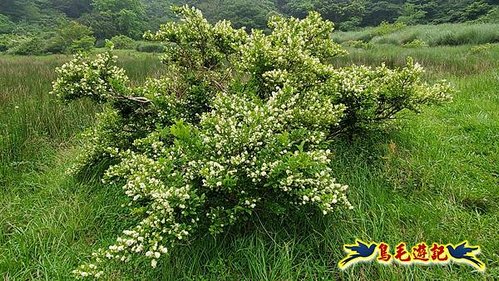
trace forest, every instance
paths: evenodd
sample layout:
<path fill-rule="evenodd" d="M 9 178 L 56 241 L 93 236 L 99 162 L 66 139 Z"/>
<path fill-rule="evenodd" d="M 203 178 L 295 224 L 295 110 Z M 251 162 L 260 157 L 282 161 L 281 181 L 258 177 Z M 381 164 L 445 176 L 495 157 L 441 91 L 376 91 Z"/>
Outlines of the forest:
<path fill-rule="evenodd" d="M 311 11 L 317 11 L 326 19 L 333 22 L 337 31 L 354 31 L 365 27 L 392 24 L 400 26 L 451 23 L 495 23 L 499 21 L 498 0 L 487 0 L 473 1 L 469 0 L 451 1 L 388 0 L 384 1 L 362 0 L 274 0 L 263 0 L 259 1 L 243 0 L 228 1 L 224 0 L 48 0 L 5 0 L 0 3 L 0 52 L 19 55 L 33 55 L 67 53 L 75 53 L 89 50 L 95 47 L 103 47 L 106 39 L 111 39 L 118 49 L 135 49 L 141 52 L 162 52 L 165 48 L 160 44 L 143 41 L 142 36 L 146 30 L 157 31 L 161 24 L 174 19 L 169 7 L 188 4 L 201 10 L 206 18 L 212 23 L 223 19 L 230 20 L 233 26 L 237 28 L 245 27 L 249 34 L 253 28 L 269 31 L 266 23 L 270 16 L 278 14 L 300 18 L 304 17 Z M 482 43 L 495 43 L 495 40 Z"/>
<path fill-rule="evenodd" d="M 337 29 L 346 31 L 368 26 L 376 26 L 383 22 L 393 23 L 397 22 L 409 25 L 422 24 L 432 24 L 497 20 L 499 0 L 482 0 L 478 1 L 466 0 L 453 1 L 449 0 L 440 1 L 402 0 L 263 0 L 256 1 L 244 0 L 52 0 L 2 0 L 0 4 L 0 34 L 10 33 L 23 35 L 57 31 L 73 21 L 89 29 L 88 34 L 92 34 L 97 39 L 109 39 L 117 35 L 124 35 L 134 39 L 140 39 L 145 30 L 158 30 L 159 25 L 172 18 L 169 6 L 188 4 L 199 8 L 211 23 L 221 19 L 228 19 L 237 27 L 245 26 L 248 31 L 254 28 L 265 28 L 268 17 L 274 13 L 303 18 L 310 11 L 317 11 L 326 19 L 335 23 Z"/>

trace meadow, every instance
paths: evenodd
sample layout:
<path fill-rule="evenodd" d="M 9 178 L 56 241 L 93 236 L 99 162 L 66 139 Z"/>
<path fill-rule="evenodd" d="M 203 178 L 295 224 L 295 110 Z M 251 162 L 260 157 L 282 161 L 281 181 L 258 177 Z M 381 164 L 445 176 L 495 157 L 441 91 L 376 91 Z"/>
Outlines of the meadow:
<path fill-rule="evenodd" d="M 452 103 L 439 107 L 428 108 L 421 114 L 406 113 L 395 125 L 395 130 L 358 136 L 351 140 L 339 140 L 333 146 L 336 156 L 334 163 L 335 175 L 340 182 L 348 182 L 351 187 L 349 196 L 355 210 L 339 212 L 325 218 L 296 216 L 276 221 L 261 220 L 245 228 L 228 232 L 215 238 L 208 235 L 172 250 L 171 257 L 159 260 L 157 269 L 151 271 L 146 260 L 138 260 L 114 269 L 108 280 L 474 280 L 498 280 L 499 273 L 499 44 L 420 47 L 412 48 L 378 42 L 367 48 L 348 48 L 350 55 L 334 60 L 337 65 L 359 64 L 378 65 L 383 62 L 390 66 L 404 65 L 406 56 L 411 56 L 428 70 L 427 80 L 447 79 L 457 90 Z M 68 56 L 53 55 L 41 57 L 0 56 L 0 276 L 5 280 L 71 280 L 70 272 L 96 249 L 110 244 L 129 223 L 120 205 L 127 200 L 120 189 L 102 185 L 96 178 L 74 179 L 65 173 L 80 149 L 78 134 L 85 127 L 92 126 L 94 113 L 100 111 L 98 107 L 84 101 L 65 105 L 49 94 L 55 67 L 68 60 Z M 468 266 L 454 264 L 443 266 L 384 266 L 376 264 L 362 264 L 342 272 L 336 265 L 344 255 L 342 245 L 353 243 L 356 238 L 395 245 L 402 241 L 412 245 L 421 242 L 458 243 L 465 240 L 482 247 L 481 259 L 488 265 L 485 273 L 478 273 Z M 140 83 L 145 77 L 161 75 L 162 68 L 157 56 L 129 51 L 119 51 L 120 63 L 135 82 Z"/>
<path fill-rule="evenodd" d="M 400 24 L 382 24 L 376 27 L 369 27 L 353 32 L 336 32 L 333 36 L 333 40 L 340 43 L 351 41 L 357 41 L 370 42 L 378 44 L 404 45 L 418 39 L 430 46 L 446 46 L 475 45 L 499 42 L 499 24 L 495 23 L 461 23 L 457 24 L 453 24 L 427 25 L 419 25 L 407 26 Z"/>

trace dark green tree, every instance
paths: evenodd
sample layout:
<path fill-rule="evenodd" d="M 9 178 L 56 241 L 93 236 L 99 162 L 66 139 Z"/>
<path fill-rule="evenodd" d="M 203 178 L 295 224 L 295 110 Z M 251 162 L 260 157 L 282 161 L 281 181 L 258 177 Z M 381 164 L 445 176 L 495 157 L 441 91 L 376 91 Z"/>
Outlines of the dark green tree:
<path fill-rule="evenodd" d="M 481 0 L 483 1 L 475 1 L 466 7 L 462 12 L 461 16 L 460 21 L 466 21 L 475 20 L 482 16 L 486 15 L 492 8 L 492 6 L 485 1 Z"/>
<path fill-rule="evenodd" d="M 424 23 L 426 16 L 427 12 L 424 10 L 422 5 L 417 4 L 409 2 L 406 2 L 402 7 L 401 15 L 398 17 L 397 21 L 409 25 L 413 25 L 417 24 Z"/>
<path fill-rule="evenodd" d="M 203 13 L 209 21 L 214 22 L 223 19 L 227 19 L 231 21 L 235 27 L 245 27 L 249 30 L 253 28 L 265 29 L 266 27 L 269 14 L 276 10 L 274 2 L 270 0 L 253 1 L 251 0 L 192 0 L 187 2 L 191 5 L 196 7 L 203 11 Z"/>
<path fill-rule="evenodd" d="M 365 16 L 363 18 L 362 24 L 366 26 L 375 26 L 379 25 L 383 21 L 389 22 L 393 22 L 400 16 L 401 10 L 401 5 L 398 4 L 391 1 L 371 1 L 367 3 Z"/>
<path fill-rule="evenodd" d="M 91 7 L 92 0 L 49 0 L 51 7 L 62 12 L 67 16 L 74 19 L 79 18 L 82 14 L 90 12 L 92 9 L 92 5 Z"/>
<path fill-rule="evenodd" d="M 135 38 L 140 38 L 145 28 L 145 11 L 143 3 L 138 0 L 94 0 L 92 4 L 94 10 L 89 14 L 84 15 L 81 19 L 82 23 L 89 25 L 92 29 L 96 31 L 95 35 L 99 38 L 110 38 L 116 35 L 120 34 Z"/>

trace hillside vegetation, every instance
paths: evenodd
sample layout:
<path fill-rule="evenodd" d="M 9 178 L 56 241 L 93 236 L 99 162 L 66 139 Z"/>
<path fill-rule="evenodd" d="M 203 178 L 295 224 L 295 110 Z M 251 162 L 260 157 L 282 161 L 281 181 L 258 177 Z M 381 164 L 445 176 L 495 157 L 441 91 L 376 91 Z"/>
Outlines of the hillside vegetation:
<path fill-rule="evenodd" d="M 387 0 L 383 1 L 365 0 L 344 1 L 340 0 L 269 0 L 260 1 L 240 0 L 233 1 L 217 0 L 31 0 L 5 0 L 0 3 L 0 52 L 21 55 L 34 55 L 62 53 L 73 53 L 88 51 L 94 47 L 103 47 L 106 39 L 114 41 L 117 48 L 134 49 L 143 52 L 160 52 L 164 50 L 163 46 L 142 41 L 142 34 L 148 30 L 156 31 L 162 23 L 175 19 L 170 11 L 170 6 L 187 4 L 200 8 L 211 23 L 228 18 L 236 28 L 243 27 L 249 32 L 254 28 L 268 30 L 267 21 L 271 15 L 279 14 L 301 18 L 305 17 L 309 11 L 317 11 L 326 19 L 334 22 L 338 30 L 349 31 L 369 26 L 384 26 L 395 23 L 399 26 L 404 26 L 452 23 L 499 23 L 499 3 L 495 0 L 473 1 L 469 0 L 449 1 Z M 449 34 L 440 34 L 443 41 L 427 42 L 433 44 L 441 44 L 448 42 L 455 45 L 461 42 L 476 42 L 480 36 L 480 43 L 490 43 L 497 42 L 497 33 L 489 34 L 487 39 L 470 28 L 461 31 L 459 26 L 446 28 L 459 35 Z M 416 38 L 425 31 L 411 31 L 404 39 Z M 373 35 L 361 31 L 363 41 Z M 490 26 L 489 30 L 493 28 L 497 30 L 496 26 Z"/>

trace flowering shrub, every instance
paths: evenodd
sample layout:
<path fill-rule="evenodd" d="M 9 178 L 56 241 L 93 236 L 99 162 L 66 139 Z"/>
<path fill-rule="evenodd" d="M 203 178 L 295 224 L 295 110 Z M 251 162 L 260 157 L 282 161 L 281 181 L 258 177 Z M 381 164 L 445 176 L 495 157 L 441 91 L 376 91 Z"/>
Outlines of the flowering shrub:
<path fill-rule="evenodd" d="M 404 69 L 391 70 L 383 66 L 376 68 L 360 67 L 334 68 L 330 58 L 346 53 L 329 38 L 334 25 L 313 12 L 304 20 L 271 17 L 269 24 L 272 32 L 269 36 L 255 29 L 249 34 L 242 29 L 233 29 L 227 20 L 210 25 L 195 8 L 181 7 L 174 10 L 181 18 L 180 22 L 164 24 L 156 34 L 146 33 L 146 38 L 163 42 L 167 47 L 163 60 L 169 69 L 165 77 L 149 80 L 141 87 L 131 88 L 123 70 L 113 66 L 114 58 L 110 51 L 91 61 L 81 55 L 58 69 L 59 78 L 54 82 L 53 92 L 66 101 L 86 97 L 107 106 L 99 116 L 97 125 L 86 133 L 87 146 L 74 169 L 74 173 L 108 162 L 103 181 L 114 186 L 120 184 L 131 202 L 128 206 L 139 222 L 136 226 L 123 232 L 115 244 L 95 252 L 93 262 L 83 265 L 74 272 L 80 276 L 101 276 L 103 272 L 99 264 L 107 260 L 128 261 L 134 253 L 150 257 L 152 267 L 157 266 L 157 260 L 179 241 L 191 238 L 197 233 L 209 230 L 213 235 L 222 232 L 226 227 L 251 218 L 256 213 L 281 215 L 292 209 L 319 211 L 325 215 L 340 207 L 352 208 L 346 197 L 347 186 L 336 182 L 331 165 L 332 153 L 329 147 L 334 135 L 340 132 L 348 133 L 357 127 L 369 126 L 391 118 L 402 109 L 419 110 L 421 105 L 439 103 L 449 99 L 449 87 L 445 84 L 430 86 L 421 81 L 421 68 L 410 61 Z"/>

